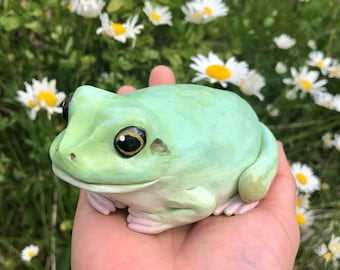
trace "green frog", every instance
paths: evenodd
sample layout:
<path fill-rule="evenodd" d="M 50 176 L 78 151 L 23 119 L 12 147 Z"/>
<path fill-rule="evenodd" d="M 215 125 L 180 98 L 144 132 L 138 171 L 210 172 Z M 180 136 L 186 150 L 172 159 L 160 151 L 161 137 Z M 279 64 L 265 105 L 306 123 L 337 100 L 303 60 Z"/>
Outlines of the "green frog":
<path fill-rule="evenodd" d="M 243 99 L 234 93 L 192 84 L 178 84 L 174 85 L 162 85 L 145 88 L 124 96 L 90 86 L 80 86 L 63 105 L 63 113 L 68 125 L 54 140 L 50 148 L 53 171 L 57 177 L 77 187 L 87 191 L 90 204 L 101 213 L 107 215 L 119 208 L 128 207 L 127 226 L 136 232 L 154 234 L 179 226 L 195 222 L 212 215 L 231 215 L 244 213 L 255 207 L 265 195 L 276 173 L 278 164 L 278 146 L 273 134 L 258 118 L 251 106 Z"/>

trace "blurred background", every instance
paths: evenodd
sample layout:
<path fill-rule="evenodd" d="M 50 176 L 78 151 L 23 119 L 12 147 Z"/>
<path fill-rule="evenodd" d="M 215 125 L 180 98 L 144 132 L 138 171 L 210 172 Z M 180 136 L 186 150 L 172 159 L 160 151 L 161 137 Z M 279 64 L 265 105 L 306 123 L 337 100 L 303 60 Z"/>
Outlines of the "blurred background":
<path fill-rule="evenodd" d="M 340 249 L 340 177 L 340 63 L 340 0 L 256 0 L 230 0 L 226 1 L 204 0 L 189 1 L 161 0 L 150 2 L 126 0 L 84 0 L 68 1 L 46 0 L 0 0 L 0 269 L 69 269 L 71 231 L 79 190 L 55 178 L 52 173 L 48 152 L 51 141 L 66 126 L 60 114 L 60 105 L 66 95 L 81 85 L 88 84 L 112 91 L 125 84 L 141 88 L 147 86 L 148 74 L 155 65 L 164 64 L 173 68 L 179 83 L 188 83 L 198 77 L 197 83 L 236 92 L 253 106 L 260 118 L 284 144 L 300 191 L 297 200 L 297 219 L 302 229 L 302 241 L 295 269 L 339 269 Z M 229 80 L 226 70 L 240 75 L 238 80 Z M 238 63 L 233 65 L 229 61 L 233 56 Z"/>

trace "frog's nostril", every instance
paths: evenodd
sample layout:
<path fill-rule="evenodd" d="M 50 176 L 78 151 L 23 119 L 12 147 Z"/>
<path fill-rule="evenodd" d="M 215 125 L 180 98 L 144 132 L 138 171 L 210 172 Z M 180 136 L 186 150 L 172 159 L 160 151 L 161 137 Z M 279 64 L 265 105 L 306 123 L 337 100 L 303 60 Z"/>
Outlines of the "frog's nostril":
<path fill-rule="evenodd" d="M 69 156 L 70 159 L 73 160 L 77 157 L 76 156 L 74 153 L 70 153 Z"/>

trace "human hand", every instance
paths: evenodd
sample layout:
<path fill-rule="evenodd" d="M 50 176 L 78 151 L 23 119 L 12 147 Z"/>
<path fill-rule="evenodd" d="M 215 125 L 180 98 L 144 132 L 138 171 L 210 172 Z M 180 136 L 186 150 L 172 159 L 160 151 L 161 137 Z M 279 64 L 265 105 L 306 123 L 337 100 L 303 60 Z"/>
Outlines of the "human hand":
<path fill-rule="evenodd" d="M 158 270 L 177 269 L 182 270 L 186 269 L 243 270 L 253 269 L 268 270 L 292 270 L 299 243 L 299 230 L 295 216 L 295 182 L 290 173 L 289 166 L 281 143 L 278 173 L 270 188 L 269 192 L 256 208 L 244 214 L 232 217 L 220 216 L 212 216 L 194 224 L 169 230 L 157 235 L 140 234 L 128 229 L 126 222 L 127 214 L 122 211 L 106 216 L 99 213 L 89 205 L 85 191 L 81 191 L 75 218 L 72 239 L 72 269 L 77 270 L 89 269 L 94 270 L 125 269 L 123 270 L 142 269 Z M 169 68 L 162 66 L 158 66 L 153 69 L 150 75 L 149 84 L 151 85 L 175 83 L 175 76 Z M 135 90 L 132 86 L 123 86 L 118 90 L 118 94 L 127 94 Z"/>

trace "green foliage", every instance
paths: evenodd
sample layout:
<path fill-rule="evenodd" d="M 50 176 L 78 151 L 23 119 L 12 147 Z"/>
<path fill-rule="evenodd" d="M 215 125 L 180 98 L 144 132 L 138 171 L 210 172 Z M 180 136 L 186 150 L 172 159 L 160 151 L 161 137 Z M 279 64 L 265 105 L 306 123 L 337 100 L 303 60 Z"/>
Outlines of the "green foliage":
<path fill-rule="evenodd" d="M 162 64 L 168 65 L 175 71 L 178 82 L 189 83 L 195 74 L 190 68 L 190 58 L 198 53 L 207 54 L 210 50 L 225 58 L 235 55 L 239 60 L 244 60 L 266 77 L 267 85 L 264 90 L 265 102 L 260 102 L 254 97 L 245 97 L 255 109 L 259 116 L 285 145 L 290 161 L 300 161 L 311 166 L 322 180 L 322 190 L 312 196 L 312 208 L 316 210 L 316 220 L 300 249 L 296 269 L 333 269 L 330 264 L 326 266 L 313 250 L 323 241 L 328 241 L 332 233 L 340 235 L 340 211 L 339 194 L 340 152 L 335 149 L 327 150 L 322 147 L 321 137 L 326 132 L 340 132 L 340 113 L 328 110 L 314 104 L 311 98 L 290 101 L 285 98 L 285 87 L 280 76 L 273 70 L 278 60 L 295 67 L 303 65 L 310 50 L 306 42 L 312 38 L 326 54 L 335 57 L 340 55 L 339 23 L 340 2 L 336 0 L 311 1 L 305 4 L 298 1 L 264 0 L 228 0 L 230 11 L 228 15 L 204 25 L 196 25 L 185 22 L 180 7 L 184 1 L 159 0 L 158 3 L 168 5 L 173 13 L 173 26 L 153 26 L 142 13 L 142 2 L 129 0 L 110 0 L 105 8 L 113 19 L 124 20 L 131 15 L 139 13 L 144 29 L 133 47 L 131 43 L 123 44 L 107 37 L 96 35 L 96 30 L 100 25 L 99 19 L 87 19 L 70 13 L 65 2 L 54 0 L 15 1 L 3 0 L 0 4 L 0 204 L 0 269 L 47 269 L 56 254 L 58 269 L 69 269 L 70 240 L 71 236 L 69 228 L 74 215 L 78 194 L 76 189 L 58 180 L 53 176 L 48 155 L 49 144 L 65 124 L 57 114 L 49 121 L 44 113 L 39 113 L 35 122 L 29 119 L 23 107 L 16 100 L 16 91 L 24 88 L 24 82 L 36 78 L 46 77 L 57 80 L 57 89 L 68 93 L 85 83 L 113 91 L 125 84 L 135 85 L 138 89 L 146 86 L 149 72 L 155 65 Z M 273 37 L 285 32 L 297 39 L 297 45 L 288 51 L 277 49 L 272 41 Z M 20 259 L 20 250 L 32 242 L 40 246 L 40 254 L 29 264 L 24 264 Z M 265 108 L 267 104 L 274 104 L 280 111 L 280 115 L 275 118 L 269 116 Z M 331 93 L 340 93 L 340 80 L 331 80 L 328 86 Z M 57 213 L 56 224 L 53 219 L 53 213 Z"/>

